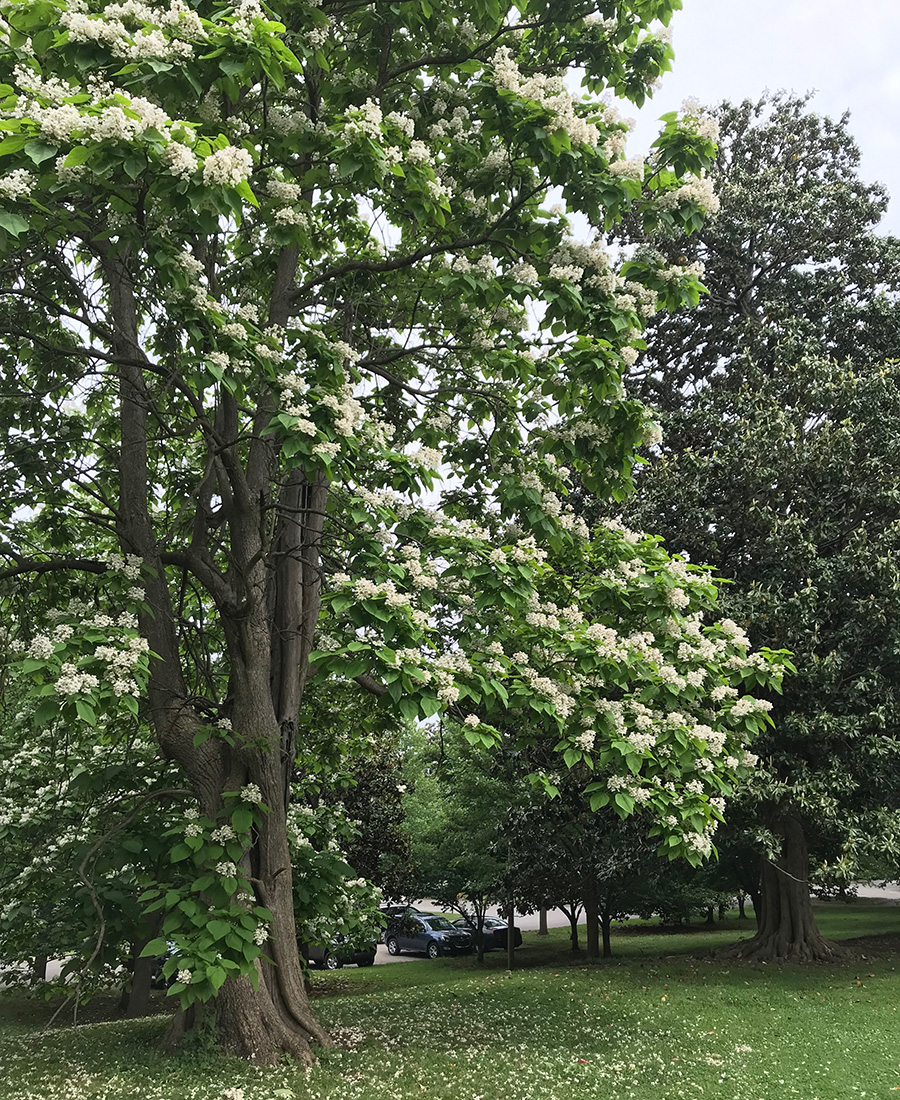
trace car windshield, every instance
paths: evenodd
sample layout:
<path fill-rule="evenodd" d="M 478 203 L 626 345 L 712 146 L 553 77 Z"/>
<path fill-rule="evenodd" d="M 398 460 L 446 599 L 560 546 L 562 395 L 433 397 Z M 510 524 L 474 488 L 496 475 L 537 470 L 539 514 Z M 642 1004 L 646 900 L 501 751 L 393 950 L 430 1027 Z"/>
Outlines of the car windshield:
<path fill-rule="evenodd" d="M 425 923 L 431 930 L 452 930 L 453 927 L 447 919 L 443 917 L 433 917 L 425 919 Z"/>

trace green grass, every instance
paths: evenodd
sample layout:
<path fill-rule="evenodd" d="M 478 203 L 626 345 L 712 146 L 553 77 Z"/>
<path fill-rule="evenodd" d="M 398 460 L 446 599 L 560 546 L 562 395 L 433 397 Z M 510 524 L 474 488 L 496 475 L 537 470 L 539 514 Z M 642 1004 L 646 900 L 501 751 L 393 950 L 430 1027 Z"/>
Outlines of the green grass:
<path fill-rule="evenodd" d="M 7 996 L 0 999 L 0 1100 L 219 1100 L 226 1088 L 242 1088 L 246 1100 L 388 1100 L 426 1097 L 430 1100 L 671 1100 L 703 1098 L 718 1100 L 843 1100 L 891 1096 L 900 1085 L 900 956 L 863 944 L 865 955 L 828 967 L 733 965 L 710 956 L 711 950 L 735 940 L 740 922 L 729 920 L 726 927 L 670 935 L 631 927 L 615 932 L 612 961 L 588 966 L 568 954 L 564 928 L 543 939 L 529 932 L 517 958 L 522 968 L 507 976 L 502 952 L 491 953 L 483 970 L 467 958 L 316 974 L 316 1011 L 338 1041 L 309 1073 L 288 1065 L 263 1069 L 197 1052 L 163 1057 L 154 1048 L 165 1022 L 161 1018 L 60 1027 L 44 1033 L 36 1025 L 50 1014 L 47 1006 Z M 828 907 L 818 910 L 823 931 L 837 938 L 900 932 L 900 911 L 887 907 Z"/>

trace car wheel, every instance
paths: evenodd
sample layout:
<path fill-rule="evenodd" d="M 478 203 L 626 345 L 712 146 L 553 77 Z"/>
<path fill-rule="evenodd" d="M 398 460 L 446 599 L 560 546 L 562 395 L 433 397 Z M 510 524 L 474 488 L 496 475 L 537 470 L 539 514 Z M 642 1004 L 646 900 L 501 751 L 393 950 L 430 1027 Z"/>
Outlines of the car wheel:
<path fill-rule="evenodd" d="M 357 965 L 360 967 L 368 967 L 373 966 L 375 961 L 374 958 L 367 958 L 359 961 Z"/>
<path fill-rule="evenodd" d="M 335 970 L 341 968 L 343 964 L 337 956 L 329 952 L 325 957 L 323 964 L 324 968 L 330 970 Z"/>
<path fill-rule="evenodd" d="M 430 959 L 435 959 L 439 957 L 440 953 L 440 948 L 438 944 L 432 941 L 428 945 L 427 950 L 427 954 Z"/>
<path fill-rule="evenodd" d="M 387 938 L 386 945 L 389 955 L 393 956 L 397 956 L 401 953 L 397 939 L 394 936 Z"/>

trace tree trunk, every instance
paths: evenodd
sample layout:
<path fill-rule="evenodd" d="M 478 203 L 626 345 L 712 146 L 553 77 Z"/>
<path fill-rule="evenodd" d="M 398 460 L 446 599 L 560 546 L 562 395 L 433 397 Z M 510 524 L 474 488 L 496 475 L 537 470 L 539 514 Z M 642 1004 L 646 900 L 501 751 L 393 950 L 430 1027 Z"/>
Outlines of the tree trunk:
<path fill-rule="evenodd" d="M 564 914 L 566 915 L 570 925 L 570 948 L 573 953 L 579 953 L 580 949 L 578 929 L 578 918 L 580 914 L 579 907 L 573 902 L 570 908 L 562 907 Z"/>
<path fill-rule="evenodd" d="M 510 899 L 507 912 L 507 970 L 512 971 L 515 967 L 515 913 L 514 902 Z"/>
<path fill-rule="evenodd" d="M 610 938 L 612 916 L 604 910 L 600 915 L 600 920 L 602 935 L 602 957 L 607 958 L 611 957 L 611 936 Z"/>
<path fill-rule="evenodd" d="M 484 923 L 486 907 L 486 901 L 480 903 L 476 903 L 474 908 L 475 924 L 475 930 L 474 930 L 478 963 L 483 965 L 485 956 L 485 946 Z"/>
<path fill-rule="evenodd" d="M 721 902 L 718 905 L 718 919 L 720 922 L 724 920 L 727 912 L 727 907 L 725 903 Z"/>
<path fill-rule="evenodd" d="M 586 948 L 588 958 L 595 959 L 601 957 L 599 907 L 596 882 L 592 875 L 586 875 L 584 883 L 584 908 L 586 923 Z"/>
<path fill-rule="evenodd" d="M 48 961 L 48 955 L 41 955 L 35 957 L 32 965 L 30 983 L 34 985 L 45 980 Z"/>
<path fill-rule="evenodd" d="M 838 945 L 825 939 L 818 930 L 812 910 L 808 886 L 808 850 L 801 822 L 792 816 L 785 816 L 777 824 L 782 837 L 782 853 L 776 862 L 763 859 L 760 881 L 761 891 L 757 933 L 752 939 L 738 943 L 728 950 L 729 954 L 742 958 L 765 960 L 827 961 L 840 957 L 844 952 Z"/>
<path fill-rule="evenodd" d="M 762 910 L 761 895 L 758 889 L 753 891 L 748 891 L 754 911 L 754 917 L 758 930 L 761 926 L 761 914 Z"/>
<path fill-rule="evenodd" d="M 140 952 L 148 941 L 140 941 L 134 945 L 135 955 L 130 986 L 125 1014 L 127 1018 L 134 1018 L 147 1015 L 149 1011 L 150 996 L 153 970 L 155 960 L 151 957 L 140 958 Z"/>
<path fill-rule="evenodd" d="M 746 893 L 741 889 L 738 893 L 737 898 L 739 915 L 739 919 L 746 919 L 745 905 L 746 899 Z"/>
<path fill-rule="evenodd" d="M 705 925 L 712 925 L 715 923 L 714 910 L 714 906 L 708 906 L 706 909 L 706 914 Z"/>
<path fill-rule="evenodd" d="M 319 557 L 328 481 L 318 474 L 311 483 L 297 470 L 282 481 L 277 500 L 272 496 L 279 447 L 265 431 L 275 407 L 261 402 L 244 459 L 239 407 L 229 391 L 221 392 L 213 421 L 202 420 L 209 453 L 208 473 L 198 487 L 198 520 L 189 550 L 174 561 L 157 539 L 152 517 L 153 479 L 150 467 L 148 426 L 155 400 L 143 368 L 150 365 L 140 342 L 140 314 L 128 265 L 138 262 L 127 252 L 96 241 L 108 287 L 113 350 L 116 355 L 120 427 L 118 537 L 122 551 L 142 558 L 145 602 L 138 622 L 153 654 L 148 689 L 149 712 L 163 755 L 184 768 L 203 814 L 215 819 L 224 807 L 223 793 L 256 783 L 268 810 L 255 817 L 252 846 L 241 862 L 260 903 L 272 912 L 266 951 L 275 965 L 257 961 L 257 989 L 247 975 L 227 980 L 207 1009 L 177 1013 L 165 1041 L 175 1044 L 201 1015 L 213 1014 L 218 1042 L 225 1052 L 268 1063 L 288 1054 L 308 1063 L 313 1060 L 311 1044 L 329 1045 L 328 1037 L 311 1013 L 300 964 L 294 919 L 287 814 L 297 735 L 296 723 L 321 596 Z M 191 573 L 213 601 L 225 635 L 229 669 L 228 696 L 217 705 L 235 730 L 234 738 L 195 736 L 209 731 L 210 714 L 195 707 L 195 690 L 185 682 L 176 629 L 177 619 L 167 566 Z M 270 309 L 269 323 L 284 324 L 297 256 L 293 247 L 282 249 Z M 228 536 L 227 573 L 207 543 L 212 497 L 220 498 Z"/>
<path fill-rule="evenodd" d="M 546 907 L 539 910 L 539 923 L 538 936 L 549 936 L 548 921 L 548 915 Z"/>

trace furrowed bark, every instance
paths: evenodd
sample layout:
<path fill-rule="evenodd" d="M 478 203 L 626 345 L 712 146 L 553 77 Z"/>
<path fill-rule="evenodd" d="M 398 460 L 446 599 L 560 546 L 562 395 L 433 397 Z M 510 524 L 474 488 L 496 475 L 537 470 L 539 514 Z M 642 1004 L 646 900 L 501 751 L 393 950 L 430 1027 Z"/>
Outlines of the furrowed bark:
<path fill-rule="evenodd" d="M 740 942 L 728 950 L 727 954 L 740 958 L 757 960 L 829 961 L 844 955 L 843 949 L 823 937 L 817 927 L 812 910 L 808 884 L 809 862 L 807 845 L 801 822 L 795 817 L 786 814 L 776 823 L 782 838 L 782 854 L 775 862 L 764 858 L 761 869 L 757 933 L 752 939 Z"/>
<path fill-rule="evenodd" d="M 246 977 L 227 980 L 207 1011 L 214 1014 L 218 1041 L 224 1051 L 268 1063 L 286 1053 L 306 1063 L 313 1061 L 312 1045 L 330 1042 L 310 1009 L 301 970 L 294 922 L 290 854 L 287 838 L 285 789 L 294 745 L 282 746 L 283 733 L 272 697 L 272 647 L 267 601 L 266 541 L 268 466 L 257 453 L 256 484 L 239 468 L 237 449 L 221 451 L 221 478 L 227 482 L 231 552 L 227 585 L 236 598 L 220 608 L 231 671 L 232 723 L 238 734 L 234 747 L 215 737 L 195 746 L 194 735 L 204 722 L 189 703 L 181 670 L 172 599 L 150 515 L 151 474 L 149 465 L 147 425 L 150 398 L 140 364 L 139 314 L 125 259 L 107 254 L 102 257 L 115 333 L 114 351 L 123 359 L 118 368 L 121 440 L 118 533 L 123 552 L 140 555 L 145 564 L 146 599 L 153 613 L 141 616 L 140 629 L 159 658 L 152 661 L 149 688 L 150 712 L 161 749 L 184 768 L 204 815 L 215 817 L 223 806 L 223 792 L 256 782 L 270 811 L 258 816 L 254 845 L 246 860 L 261 903 L 272 911 L 268 952 L 276 965 L 258 964 L 258 989 Z M 287 686 L 283 706 L 299 705 L 302 665 L 310 649 L 315 608 L 307 608 L 306 633 L 298 629 L 299 644 L 280 654 L 279 680 Z M 173 1047 L 205 1012 L 196 1010 L 176 1014 L 164 1044 Z M 221 421 L 228 427 L 228 408 Z"/>

